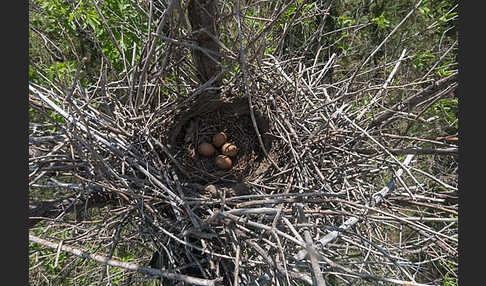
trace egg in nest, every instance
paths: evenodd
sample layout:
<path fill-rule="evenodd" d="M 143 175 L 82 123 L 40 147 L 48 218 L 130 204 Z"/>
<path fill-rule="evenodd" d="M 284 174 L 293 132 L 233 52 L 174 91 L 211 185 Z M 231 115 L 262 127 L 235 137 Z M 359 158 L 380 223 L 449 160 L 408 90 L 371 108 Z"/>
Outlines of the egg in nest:
<path fill-rule="evenodd" d="M 205 142 L 204 142 L 199 145 L 198 150 L 199 153 L 204 156 L 209 157 L 213 155 L 215 151 L 215 149 L 212 144 Z"/>
<path fill-rule="evenodd" d="M 230 158 L 228 156 L 224 155 L 218 155 L 217 157 L 216 155 L 215 162 L 216 166 L 221 169 L 226 170 L 230 169 L 232 166 L 232 162 Z"/>
<path fill-rule="evenodd" d="M 213 145 L 218 148 L 219 147 L 223 145 L 226 141 L 227 140 L 227 136 L 226 133 L 222 132 L 218 132 L 220 133 L 215 134 L 212 139 Z"/>
<path fill-rule="evenodd" d="M 227 156 L 233 157 L 236 156 L 237 152 L 237 146 L 231 143 L 225 143 L 222 147 L 221 149 L 223 154 Z"/>

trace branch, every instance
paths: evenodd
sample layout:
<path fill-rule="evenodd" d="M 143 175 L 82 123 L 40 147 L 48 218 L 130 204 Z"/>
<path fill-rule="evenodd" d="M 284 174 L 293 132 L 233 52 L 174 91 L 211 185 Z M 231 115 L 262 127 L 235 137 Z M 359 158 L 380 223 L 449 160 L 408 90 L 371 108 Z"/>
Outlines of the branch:
<path fill-rule="evenodd" d="M 312 285 L 312 278 L 307 275 L 303 273 L 291 271 L 287 271 L 283 268 L 281 264 L 276 262 L 259 244 L 251 240 L 249 240 L 245 242 L 249 245 L 259 253 L 267 263 L 271 265 L 276 268 L 280 273 L 285 274 L 283 273 L 288 273 L 292 278 L 297 279 L 308 284 L 308 285 Z"/>
<path fill-rule="evenodd" d="M 359 217 L 352 217 L 347 220 L 340 226 L 339 225 L 339 230 L 332 231 L 320 239 L 318 240 L 320 249 L 325 247 L 329 243 L 333 241 L 339 237 L 343 231 L 345 231 L 356 224 L 359 220 Z M 376 205 L 379 205 L 383 199 L 385 197 L 392 191 L 396 188 L 396 179 L 402 175 L 404 169 L 399 169 L 395 174 L 387 185 L 380 190 L 380 192 L 374 194 L 373 197 Z M 302 260 L 306 257 L 307 253 L 307 249 L 302 249 L 293 257 L 297 260 Z M 407 166 L 411 161 L 414 155 L 408 155 L 405 159 L 403 163 L 400 164 L 403 166 Z"/>
<path fill-rule="evenodd" d="M 317 286 L 327 286 L 324 279 L 319 265 L 318 256 L 309 230 L 305 227 L 304 234 L 306 245 L 306 250 L 309 256 L 311 263 L 311 268 L 314 275 Z M 299 203 L 300 204 L 296 204 L 298 211 L 298 215 L 299 213 L 298 219 L 299 223 L 308 223 L 308 220 L 304 213 L 303 204 Z"/>
<path fill-rule="evenodd" d="M 143 274 L 162 277 L 173 280 L 183 281 L 195 285 L 202 285 L 207 286 L 216 285 L 216 282 L 222 281 L 222 278 L 219 278 L 211 280 L 194 277 L 185 275 L 168 272 L 162 270 L 141 266 L 137 264 L 128 262 L 123 262 L 105 257 L 105 256 L 95 254 L 91 254 L 83 250 L 74 247 L 62 245 L 59 248 L 59 244 L 43 239 L 29 233 L 29 240 L 47 247 L 60 250 L 84 258 L 90 259 L 99 263 L 111 266 L 139 272 Z"/>
<path fill-rule="evenodd" d="M 29 203 L 29 214 L 28 227 L 31 228 L 44 219 L 49 218 L 56 218 L 64 212 L 71 212 L 75 210 L 84 209 L 85 205 L 88 208 L 97 207 L 101 207 L 106 205 L 110 203 L 110 200 L 98 194 L 94 197 L 89 198 L 87 202 L 83 200 L 73 197 L 64 198 L 55 200 L 38 201 Z"/>
<path fill-rule="evenodd" d="M 157 45 L 158 38 L 156 36 L 152 41 L 147 54 L 146 58 L 140 58 L 140 62 L 144 62 L 142 70 L 140 75 L 137 79 L 139 80 L 138 87 L 136 93 L 135 104 L 136 108 L 140 102 L 140 97 L 143 86 L 144 88 L 143 81 L 145 80 L 150 62 L 156 49 Z M 172 0 L 169 4 L 161 18 L 160 22 L 157 28 L 156 33 L 157 36 L 161 35 L 164 27 L 166 23 L 174 5 L 173 5 L 176 1 Z M 132 83 L 132 89 L 135 85 L 135 82 Z M 130 104 L 133 104 L 131 97 Z M 131 92 L 130 91 L 130 96 L 133 96 Z M 135 76 L 134 79 L 135 80 Z"/>
<path fill-rule="evenodd" d="M 404 155 L 408 154 L 421 155 L 432 155 L 430 154 L 439 155 L 447 155 L 458 154 L 458 148 L 441 148 L 431 149 L 411 148 L 407 148 L 403 149 L 388 149 L 389 152 L 394 155 Z M 370 149 L 357 148 L 352 150 L 354 151 L 361 154 L 371 155 L 375 154 L 380 152 L 379 151 Z"/>
<path fill-rule="evenodd" d="M 121 158 L 123 158 L 133 167 L 141 172 L 156 186 L 161 188 L 170 198 L 174 199 L 177 203 L 182 203 L 182 200 L 174 193 L 146 169 L 119 149 L 116 147 L 120 147 L 128 151 L 128 148 L 119 143 L 111 143 L 97 132 L 92 134 L 95 139 L 106 147 L 115 154 Z M 88 128 L 82 124 L 71 115 L 66 112 L 52 101 L 31 85 L 29 85 L 30 91 L 36 94 L 43 102 L 47 104 L 55 111 L 64 117 L 68 121 L 79 128 L 82 131 L 88 133 Z M 159 192 L 155 190 L 153 191 L 159 193 Z"/>
<path fill-rule="evenodd" d="M 346 85 L 344 89 L 344 93 L 341 97 L 340 95 L 339 98 L 345 96 L 348 89 L 350 87 L 359 71 L 366 65 L 381 48 L 395 33 L 408 19 L 418 8 L 421 4 L 422 4 L 423 0 L 419 0 L 404 18 L 394 28 L 385 38 L 373 51 L 360 65 L 355 71 Z"/>
<path fill-rule="evenodd" d="M 246 56 L 245 51 L 247 50 L 243 48 L 243 43 L 241 29 L 240 15 L 240 11 L 239 0 L 236 4 L 237 11 L 236 16 L 237 14 L 238 34 L 240 53 L 240 64 L 243 74 L 243 80 L 244 82 L 243 91 L 245 94 L 248 87 L 248 75 L 246 67 Z M 255 131 L 261 148 L 265 155 L 277 170 L 281 171 L 281 169 L 268 153 L 264 144 L 256 122 L 253 107 L 252 97 L 250 92 L 247 93 L 249 109 L 250 109 L 250 115 L 253 125 Z"/>
<path fill-rule="evenodd" d="M 405 106 L 409 110 L 413 109 L 414 107 L 424 99 L 429 98 L 441 92 L 445 89 L 454 84 L 456 81 L 457 72 L 447 77 L 434 82 L 421 91 L 420 91 L 403 101 L 397 103 L 386 111 L 375 118 L 369 125 L 368 129 L 379 125 L 394 115 L 398 111 L 402 110 L 401 106 Z"/>
<path fill-rule="evenodd" d="M 405 57 L 406 49 L 403 49 L 402 53 L 400 57 L 396 63 L 392 71 L 385 82 L 369 104 L 368 104 L 362 109 L 360 113 L 356 118 L 356 120 L 359 120 L 373 104 L 377 102 L 381 97 L 384 90 L 386 90 L 390 82 L 391 82 L 401 63 Z"/>

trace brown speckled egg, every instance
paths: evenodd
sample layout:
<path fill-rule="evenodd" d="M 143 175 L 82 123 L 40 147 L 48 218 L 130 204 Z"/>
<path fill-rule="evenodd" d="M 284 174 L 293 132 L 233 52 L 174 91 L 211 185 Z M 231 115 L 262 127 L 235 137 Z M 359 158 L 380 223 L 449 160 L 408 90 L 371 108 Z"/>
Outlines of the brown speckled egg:
<path fill-rule="evenodd" d="M 212 139 L 213 144 L 215 147 L 219 147 L 223 145 L 226 141 L 227 140 L 227 136 L 224 132 L 220 132 L 216 134 L 215 134 Z"/>
<path fill-rule="evenodd" d="M 199 145 L 198 150 L 199 154 L 200 154 L 204 156 L 209 157 L 213 155 L 215 151 L 215 148 L 210 144 L 206 142 L 204 142 Z"/>
<path fill-rule="evenodd" d="M 233 157 L 236 156 L 237 152 L 237 148 L 234 144 L 230 143 L 225 143 L 222 147 L 221 149 L 223 154 L 227 156 Z"/>
<path fill-rule="evenodd" d="M 226 170 L 230 169 L 232 166 L 232 162 L 230 158 L 228 156 L 224 155 L 218 155 L 215 159 L 215 163 L 217 167 L 221 169 Z"/>

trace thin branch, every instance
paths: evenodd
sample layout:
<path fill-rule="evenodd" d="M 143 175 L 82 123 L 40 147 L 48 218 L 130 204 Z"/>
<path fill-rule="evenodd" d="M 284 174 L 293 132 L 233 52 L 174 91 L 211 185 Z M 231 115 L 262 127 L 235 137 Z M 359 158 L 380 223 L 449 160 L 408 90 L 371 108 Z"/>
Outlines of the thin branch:
<path fill-rule="evenodd" d="M 158 276 L 173 280 L 183 281 L 195 285 L 212 286 L 217 284 L 215 283 L 222 281 L 222 278 L 212 279 L 213 280 L 199 278 L 165 271 L 148 267 L 144 267 L 134 263 L 118 261 L 119 260 L 110 259 L 101 255 L 89 253 L 81 249 L 65 245 L 61 245 L 38 237 L 32 234 L 29 234 L 29 240 L 47 247 L 54 249 L 60 249 L 65 252 L 103 264 L 107 265 L 132 271 L 136 271 L 147 275 Z"/>

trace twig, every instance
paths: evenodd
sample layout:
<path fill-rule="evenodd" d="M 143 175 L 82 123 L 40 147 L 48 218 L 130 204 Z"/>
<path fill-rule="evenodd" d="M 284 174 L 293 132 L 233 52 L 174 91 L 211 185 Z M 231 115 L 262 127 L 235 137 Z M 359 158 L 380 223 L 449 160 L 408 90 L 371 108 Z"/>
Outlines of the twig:
<path fill-rule="evenodd" d="M 344 89 L 340 90 L 344 92 L 343 96 L 345 96 L 348 89 L 350 85 L 351 85 L 359 71 L 366 65 L 369 61 L 381 48 L 396 32 L 408 19 L 418 8 L 421 4 L 422 4 L 423 0 L 418 0 L 414 6 L 409 12 L 393 29 L 385 38 L 373 51 L 360 65 L 354 72 L 350 79 L 347 83 Z M 337 97 L 339 98 L 342 96 Z"/>
<path fill-rule="evenodd" d="M 427 98 L 432 96 L 443 91 L 440 89 L 446 88 L 456 82 L 457 73 L 452 74 L 439 80 L 433 82 L 428 86 L 422 90 L 416 93 L 404 100 L 397 103 L 380 114 L 369 124 L 368 129 L 370 129 L 381 124 L 387 120 L 392 117 L 395 112 L 400 110 L 399 107 L 401 106 L 405 106 L 410 109 L 416 106 L 418 102 L 417 101 L 423 98 Z"/>
<path fill-rule="evenodd" d="M 317 286 L 324 286 L 326 285 L 325 281 L 322 276 L 321 270 L 319 265 L 318 256 L 316 252 L 314 244 L 310 234 L 310 231 L 306 228 L 304 231 L 304 236 L 306 244 L 306 251 L 310 258 L 311 263 L 311 267 Z M 304 214 L 303 204 L 296 204 L 299 211 L 299 223 L 307 223 L 308 221 Z"/>
<path fill-rule="evenodd" d="M 65 252 L 103 264 L 132 271 L 136 271 L 145 274 L 156 276 L 160 276 L 168 279 L 182 281 L 196 285 L 211 286 L 222 280 L 222 278 L 219 278 L 211 280 L 194 277 L 165 271 L 141 266 L 137 264 L 128 262 L 124 262 L 108 258 L 104 256 L 96 254 L 91 254 L 83 250 L 77 248 L 56 243 L 43 239 L 29 233 L 29 240 L 47 247 L 55 249 L 58 248 Z"/>
<path fill-rule="evenodd" d="M 275 262 L 265 250 L 259 245 L 255 242 L 251 240 L 246 241 L 246 243 L 250 245 L 252 247 L 264 258 L 267 263 L 277 268 L 278 272 L 285 273 L 285 271 L 280 264 Z M 310 285 L 312 285 L 312 279 L 307 275 L 306 274 L 292 271 L 288 271 L 289 275 L 293 278 L 298 279 Z"/>
<path fill-rule="evenodd" d="M 387 79 L 379 90 L 370 102 L 370 103 L 365 106 L 361 111 L 356 118 L 356 120 L 359 120 L 366 112 L 381 96 L 383 92 L 387 88 L 389 84 L 392 80 L 395 74 L 398 70 L 398 68 L 405 57 L 406 49 L 403 49 L 402 53 L 400 57 L 396 63 L 392 71 L 389 75 Z"/>
<path fill-rule="evenodd" d="M 393 149 L 387 149 L 391 154 L 396 155 L 406 155 L 410 154 L 419 155 L 453 155 L 458 154 L 458 148 L 451 147 L 453 148 L 437 148 L 433 149 L 423 148 L 415 148 Z M 371 155 L 379 153 L 379 151 L 370 149 L 355 148 L 351 150 L 359 153 Z"/>
<path fill-rule="evenodd" d="M 170 196 L 180 203 L 183 201 L 174 193 L 163 184 L 154 176 L 134 160 L 126 156 L 120 150 L 116 148 L 116 145 L 106 140 L 106 139 L 95 133 L 93 135 L 94 138 L 107 147 L 116 154 L 129 162 L 133 166 L 140 171 L 145 175 L 156 185 L 165 191 Z M 36 94 L 39 98 L 45 102 L 61 115 L 67 120 L 79 127 L 82 131 L 87 131 L 87 128 L 79 123 L 74 117 L 67 113 L 55 104 L 36 89 L 29 84 L 29 89 Z"/>
<path fill-rule="evenodd" d="M 106 30 L 107 30 L 110 37 L 110 39 L 122 57 L 125 65 L 127 65 L 127 64 L 124 52 L 120 47 L 116 39 L 113 34 L 113 33 L 108 25 L 104 16 L 100 10 L 95 0 L 90 1 L 92 2 L 97 12 L 101 19 Z"/>
<path fill-rule="evenodd" d="M 359 221 L 359 217 L 352 217 L 347 219 L 343 224 L 339 226 L 340 231 L 336 230 L 331 232 L 318 240 L 320 248 L 323 248 L 328 244 L 336 239 L 341 235 L 342 231 L 348 230 L 349 228 L 353 226 Z M 378 204 L 382 201 L 384 197 L 388 195 L 390 191 L 394 190 L 396 188 L 395 181 L 395 177 L 393 177 L 389 184 L 386 186 L 376 194 L 374 195 L 375 199 L 375 203 Z M 308 252 L 305 249 L 298 252 L 294 257 L 296 260 L 300 260 L 304 259 Z M 405 166 L 409 164 L 414 155 L 408 155 L 407 157 L 401 165 Z M 396 172 L 395 176 L 398 177 L 403 173 L 402 168 Z"/>
<path fill-rule="evenodd" d="M 169 15 L 170 15 L 173 7 L 176 0 L 171 0 L 169 4 L 161 18 L 160 22 L 157 28 L 156 33 L 157 37 L 154 38 L 149 49 L 146 57 L 142 59 L 144 63 L 140 76 L 137 78 L 138 82 L 138 86 L 135 101 L 135 107 L 138 107 L 140 100 L 140 96 L 143 85 L 148 69 L 151 59 L 156 48 L 158 38 L 161 34 Z M 135 84 L 133 82 L 133 87 Z"/>
<path fill-rule="evenodd" d="M 248 76 L 246 66 L 246 59 L 245 50 L 243 47 L 241 31 L 240 14 L 239 1 L 236 1 L 236 7 L 237 11 L 236 13 L 237 17 L 238 29 L 238 33 L 240 52 L 240 64 L 243 74 L 244 85 L 243 88 L 243 93 L 247 93 L 250 115 L 253 125 L 255 131 L 260 145 L 265 155 L 270 161 L 275 168 L 279 171 L 282 171 L 280 167 L 276 163 L 273 159 L 268 153 L 262 139 L 258 126 L 256 122 L 253 106 L 252 97 L 251 93 L 244 92 L 248 89 Z"/>
<path fill-rule="evenodd" d="M 342 115 L 344 119 L 353 125 L 353 126 L 359 130 L 369 138 L 377 145 L 395 161 L 408 174 L 416 184 L 416 185 L 420 187 L 421 186 L 419 182 L 416 179 L 410 172 L 407 167 L 400 162 L 396 157 L 387 150 L 387 148 L 382 145 L 365 130 L 359 126 L 353 121 L 349 119 L 346 115 Z M 402 184 L 407 192 L 409 193 L 412 198 L 414 197 L 412 192 L 409 189 L 407 185 L 402 182 Z M 397 180 L 400 180 L 400 176 L 396 176 Z"/>

